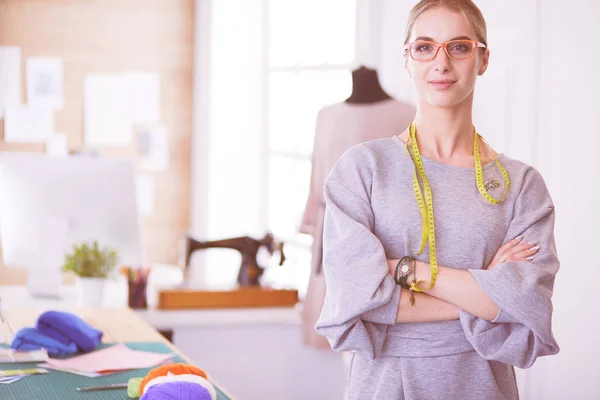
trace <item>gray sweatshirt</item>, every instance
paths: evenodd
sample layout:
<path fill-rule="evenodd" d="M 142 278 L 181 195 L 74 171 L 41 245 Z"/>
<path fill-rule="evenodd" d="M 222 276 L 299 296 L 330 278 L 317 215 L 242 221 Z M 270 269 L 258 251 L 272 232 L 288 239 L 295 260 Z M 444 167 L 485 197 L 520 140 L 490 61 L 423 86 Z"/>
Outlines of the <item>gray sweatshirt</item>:
<path fill-rule="evenodd" d="M 395 136 L 356 145 L 344 153 L 327 177 L 324 186 L 326 208 L 323 238 L 323 265 L 327 288 L 324 306 L 316 327 L 317 332 L 326 337 L 335 351 L 353 351 L 361 361 L 360 377 L 352 367 L 350 398 L 442 398 L 454 387 L 457 398 L 465 395 L 460 388 L 479 387 L 487 380 L 491 387 L 483 395 L 487 398 L 516 398 L 513 366 L 529 368 L 539 356 L 557 354 L 559 348 L 552 334 L 552 292 L 559 263 L 554 241 L 554 206 L 542 176 L 532 167 L 501 154 L 498 159 L 506 170 L 511 182 L 507 198 L 498 205 L 491 204 L 482 197 L 477 188 L 474 169 L 451 166 L 423 157 L 424 169 L 432 186 L 438 263 L 442 266 L 470 271 L 483 290 L 500 308 L 497 318 L 490 322 L 460 310 L 460 320 L 428 323 L 395 323 L 401 289 L 389 275 L 386 260 L 410 255 L 429 263 L 429 246 L 418 256 L 421 237 L 421 217 L 412 186 L 414 166 L 401 141 Z M 377 382 L 385 378 L 386 364 L 397 363 L 405 357 L 413 364 L 403 366 L 413 371 L 426 364 L 452 371 L 460 377 L 439 387 L 414 374 L 394 374 L 395 386 L 390 389 L 390 382 Z M 485 271 L 500 245 L 520 235 L 527 241 L 538 241 L 541 248 L 533 261 L 507 262 Z M 495 162 L 484 165 L 484 180 L 496 179 L 500 187 L 487 190 L 494 198 L 501 198 L 504 191 L 504 180 Z"/>

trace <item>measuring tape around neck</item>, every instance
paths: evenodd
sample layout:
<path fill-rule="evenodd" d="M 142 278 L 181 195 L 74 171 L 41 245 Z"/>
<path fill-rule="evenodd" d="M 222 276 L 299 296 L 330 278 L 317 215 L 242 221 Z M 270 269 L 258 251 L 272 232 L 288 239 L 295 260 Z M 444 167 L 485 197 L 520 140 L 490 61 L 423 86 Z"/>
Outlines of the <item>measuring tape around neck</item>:
<path fill-rule="evenodd" d="M 475 132 L 474 143 L 474 156 L 475 162 L 476 180 L 478 189 L 482 196 L 489 202 L 493 204 L 498 204 L 505 199 L 508 194 L 510 183 L 508 175 L 506 171 L 497 158 L 493 158 L 496 164 L 500 170 L 502 175 L 505 182 L 505 190 L 502 199 L 498 200 L 492 197 L 486 190 L 483 178 L 483 169 L 480 157 L 479 147 L 479 143 L 480 135 Z"/>
<path fill-rule="evenodd" d="M 435 230 L 432 193 L 430 184 L 425 172 L 422 160 L 416 138 L 416 127 L 414 123 L 409 128 L 411 146 L 414 160 L 415 171 L 413 179 L 413 188 L 415 196 L 422 218 L 422 235 L 421 246 L 417 254 L 421 255 L 428 240 L 429 242 L 430 263 L 431 276 L 429 289 L 423 289 L 418 285 L 423 281 L 411 283 L 411 289 L 416 292 L 422 292 L 426 290 L 431 290 L 435 285 L 439 268 L 438 267 L 436 251 Z M 507 172 L 500 163 L 497 158 L 493 158 L 502 173 L 505 183 L 505 192 L 502 199 L 498 200 L 489 195 L 485 187 L 483 179 L 483 169 L 479 152 L 479 143 L 480 137 L 475 131 L 474 142 L 474 159 L 476 175 L 476 182 L 479 191 L 486 200 L 493 204 L 498 204 L 507 196 L 510 183 Z M 423 183 L 425 198 L 423 195 L 419 181 L 419 175 Z M 408 142 L 405 148 L 410 157 L 411 155 Z"/>

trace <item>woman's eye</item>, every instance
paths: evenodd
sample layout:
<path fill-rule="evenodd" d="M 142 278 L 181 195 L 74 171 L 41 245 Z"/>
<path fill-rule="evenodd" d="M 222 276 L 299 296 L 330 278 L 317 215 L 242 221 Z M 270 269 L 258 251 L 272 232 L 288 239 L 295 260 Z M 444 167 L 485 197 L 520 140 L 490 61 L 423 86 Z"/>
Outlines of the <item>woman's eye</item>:
<path fill-rule="evenodd" d="M 468 46 L 464 44 L 456 44 L 452 46 L 451 51 L 456 52 L 467 52 L 470 50 Z"/>

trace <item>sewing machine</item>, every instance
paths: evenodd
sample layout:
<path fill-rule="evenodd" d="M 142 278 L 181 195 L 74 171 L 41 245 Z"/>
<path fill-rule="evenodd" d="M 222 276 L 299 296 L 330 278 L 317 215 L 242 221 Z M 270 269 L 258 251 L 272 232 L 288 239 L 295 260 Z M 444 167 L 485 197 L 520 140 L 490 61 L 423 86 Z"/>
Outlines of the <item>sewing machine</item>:
<path fill-rule="evenodd" d="M 271 233 L 267 233 L 263 238 L 257 239 L 247 236 L 211 241 L 200 241 L 189 235 L 184 235 L 181 245 L 179 257 L 179 264 L 183 271 L 184 286 L 180 289 L 164 290 L 159 293 L 158 309 L 214 308 L 265 307 L 294 306 L 298 301 L 298 290 L 277 289 L 262 287 L 259 281 L 265 269 L 257 263 L 257 255 L 260 249 L 264 247 L 272 256 L 277 250 L 280 254 L 279 266 L 285 262 L 285 255 L 283 251 L 283 242 L 277 242 Z M 239 251 L 242 258 L 239 272 L 237 278 L 237 288 L 230 290 L 214 290 L 194 289 L 187 287 L 190 267 L 190 260 L 193 253 L 199 250 L 206 250 L 212 248 L 228 248 Z"/>
<path fill-rule="evenodd" d="M 234 249 L 240 252 L 242 258 L 237 280 L 238 285 L 242 287 L 255 287 L 260 286 L 260 279 L 265 269 L 257 264 L 257 255 L 260 248 L 265 247 L 271 256 L 275 251 L 279 251 L 280 255 L 279 265 L 283 265 L 285 258 L 283 250 L 284 242 L 276 242 L 272 234 L 268 232 L 262 239 L 258 240 L 248 236 L 239 237 L 221 240 L 209 241 L 199 241 L 187 234 L 183 239 L 183 247 L 180 256 L 180 265 L 184 272 L 184 281 L 189 274 L 189 264 L 193 251 L 215 248 L 227 248 Z"/>

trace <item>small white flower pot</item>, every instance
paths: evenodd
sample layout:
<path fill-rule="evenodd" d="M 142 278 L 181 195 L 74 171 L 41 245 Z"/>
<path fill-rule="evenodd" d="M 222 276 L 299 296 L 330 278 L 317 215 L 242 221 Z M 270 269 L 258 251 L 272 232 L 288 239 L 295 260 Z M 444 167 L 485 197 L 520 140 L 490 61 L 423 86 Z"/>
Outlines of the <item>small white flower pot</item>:
<path fill-rule="evenodd" d="M 83 277 L 77 277 L 76 279 L 77 307 L 95 308 L 99 308 L 103 307 L 104 302 L 105 278 Z"/>

